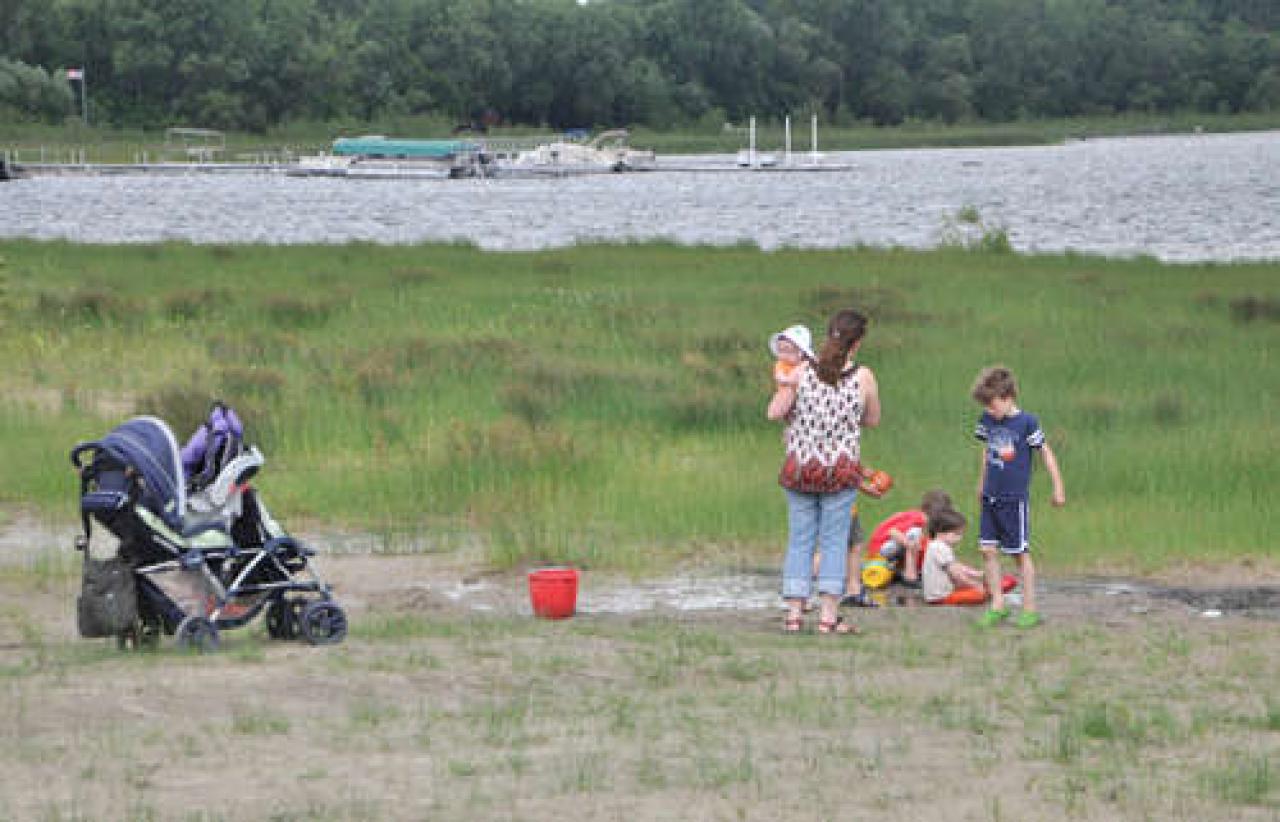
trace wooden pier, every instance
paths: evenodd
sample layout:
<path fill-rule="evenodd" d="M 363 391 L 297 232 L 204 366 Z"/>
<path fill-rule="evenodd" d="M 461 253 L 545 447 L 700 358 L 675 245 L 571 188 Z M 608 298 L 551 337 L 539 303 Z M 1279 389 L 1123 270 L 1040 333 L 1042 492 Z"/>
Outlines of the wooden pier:
<path fill-rule="evenodd" d="M 248 163 L 226 162 L 190 163 L 171 162 L 151 163 L 49 163 L 45 162 L 25 163 L 9 166 L 10 172 L 22 176 L 88 176 L 133 175 L 186 176 L 205 174 L 241 174 L 254 173 L 267 174 L 284 173 L 291 164 L 283 163 Z"/>
<path fill-rule="evenodd" d="M 389 161 L 370 161 L 338 169 L 300 162 L 146 162 L 120 163 L 66 162 L 14 162 L 11 155 L 0 154 L 0 181 L 28 177 L 58 177 L 137 176 L 182 177 L 205 175 L 244 175 L 248 174 L 339 177 L 354 179 L 381 179 L 426 180 L 472 178 L 505 179 L 527 177 L 555 178 L 597 174 L 710 173 L 732 173 L 799 174 L 850 171 L 853 165 L 824 159 L 796 158 L 786 162 L 745 164 L 728 159 L 704 159 L 692 156 L 658 160 L 652 164 L 625 168 L 578 166 L 496 166 L 477 163 L 455 166 Z"/>
<path fill-rule="evenodd" d="M 760 173 L 773 174 L 800 173 L 845 172 L 853 170 L 853 164 L 822 161 L 814 162 L 745 165 L 734 162 L 702 162 L 692 160 L 688 161 L 661 161 L 654 167 L 645 171 L 670 172 Z"/>

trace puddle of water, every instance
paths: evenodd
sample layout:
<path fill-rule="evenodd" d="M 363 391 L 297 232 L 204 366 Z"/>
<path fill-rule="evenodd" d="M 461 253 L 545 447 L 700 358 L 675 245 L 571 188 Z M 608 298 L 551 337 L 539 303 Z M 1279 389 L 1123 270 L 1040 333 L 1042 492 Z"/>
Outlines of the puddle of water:
<path fill-rule="evenodd" d="M 782 607 L 778 577 L 759 574 L 710 577 L 674 577 L 656 581 L 613 586 L 603 586 L 596 590 L 585 584 L 579 596 L 579 611 L 585 613 L 629 614 L 654 610 L 692 611 L 715 610 L 758 610 Z"/>
<path fill-rule="evenodd" d="M 598 586 L 594 589 L 587 580 L 579 597 L 579 612 L 622 614 L 666 610 L 684 612 L 706 610 L 763 610 L 783 607 L 776 574 L 757 573 L 694 577 L 673 577 L 657 581 Z M 1088 580 L 1067 579 L 1042 582 L 1041 592 L 1044 597 L 1099 595 L 1132 601 L 1131 611 L 1145 614 L 1152 599 L 1175 600 L 1207 616 L 1240 615 L 1280 619 L 1280 586 L 1264 586 L 1197 589 L 1186 587 L 1162 586 L 1129 580 Z M 882 606 L 895 607 L 903 605 L 904 591 L 891 588 L 872 594 Z M 1016 606 L 1022 598 L 1017 590 L 1006 596 L 1009 604 Z"/>
<path fill-rule="evenodd" d="M 646 581 L 625 581 L 594 574 L 584 574 L 577 609 L 582 614 L 632 614 L 663 611 L 682 612 L 737 610 L 745 611 L 782 609 L 778 574 L 770 568 L 747 572 L 693 573 Z M 1145 613 L 1158 601 L 1178 603 L 1210 619 L 1237 615 L 1280 620 L 1280 585 L 1198 587 L 1162 585 L 1138 580 L 1086 578 L 1042 580 L 1041 590 L 1044 597 L 1100 596 L 1125 600 L 1133 613 Z M 79 560 L 71 546 L 79 525 L 53 524 L 20 511 L 0 526 L 0 565 L 29 566 L 52 559 L 73 563 Z M 449 602 L 481 612 L 532 613 L 523 579 L 460 575 L 456 578 L 430 580 L 430 588 Z M 347 534 L 342 540 L 327 532 L 314 542 L 322 553 L 341 556 L 388 553 L 386 536 Z M 441 544 L 415 545 L 409 554 L 434 555 L 469 541 L 462 534 L 453 534 Z M 882 606 L 902 606 L 903 591 L 892 588 L 872 593 Z M 104 529 L 97 528 L 95 542 L 109 538 Z"/>

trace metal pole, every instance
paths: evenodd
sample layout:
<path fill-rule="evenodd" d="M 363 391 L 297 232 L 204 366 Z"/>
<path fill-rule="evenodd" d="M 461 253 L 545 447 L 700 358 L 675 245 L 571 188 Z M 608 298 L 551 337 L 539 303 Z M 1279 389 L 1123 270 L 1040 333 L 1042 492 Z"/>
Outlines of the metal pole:
<path fill-rule="evenodd" d="M 90 123 L 87 107 L 87 72 L 82 67 L 80 76 L 81 88 L 81 98 L 82 120 L 87 127 Z"/>

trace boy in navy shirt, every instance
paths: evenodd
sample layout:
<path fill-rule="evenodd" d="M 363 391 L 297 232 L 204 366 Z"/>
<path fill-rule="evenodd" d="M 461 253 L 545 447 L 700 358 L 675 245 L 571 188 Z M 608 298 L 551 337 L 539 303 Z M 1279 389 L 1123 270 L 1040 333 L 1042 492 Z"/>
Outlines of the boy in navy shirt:
<path fill-rule="evenodd" d="M 1058 508 L 1065 504 L 1065 493 L 1057 461 L 1035 416 L 1016 407 L 1017 388 L 1015 378 L 1010 370 L 999 365 L 982 370 L 974 384 L 971 395 L 985 409 L 973 433 L 983 444 L 979 490 L 981 509 L 979 546 L 984 559 L 984 570 L 987 586 L 992 593 L 991 607 L 980 620 L 981 625 L 991 627 L 1009 617 L 1001 587 L 1000 563 L 997 551 L 1016 557 L 1023 588 L 1023 609 L 1014 623 L 1019 627 L 1030 628 L 1039 624 L 1041 619 L 1036 607 L 1035 572 L 1030 553 L 1029 488 L 1032 471 L 1032 450 L 1039 451 L 1052 484 L 1051 503 Z"/>

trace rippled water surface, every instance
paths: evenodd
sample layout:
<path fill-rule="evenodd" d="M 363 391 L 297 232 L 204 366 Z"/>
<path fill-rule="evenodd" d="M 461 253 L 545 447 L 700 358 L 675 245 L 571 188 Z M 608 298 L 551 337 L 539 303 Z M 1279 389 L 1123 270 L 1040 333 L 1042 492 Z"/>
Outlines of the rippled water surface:
<path fill-rule="evenodd" d="M 537 249 L 590 241 L 665 239 L 694 244 L 756 243 L 763 248 L 870 245 L 935 246 L 945 225 L 962 208 L 975 207 L 987 223 L 1004 227 L 1016 249 L 1027 251 L 1075 250 L 1117 256 L 1148 254 L 1170 261 L 1280 259 L 1280 131 L 1245 134 L 1094 140 L 1047 147 L 854 152 L 831 157 L 853 169 L 831 173 L 663 172 L 556 179 L 392 181 L 293 178 L 277 174 L 238 175 L 42 177 L 0 184 L 0 236 L 54 238 L 107 243 L 156 241 L 302 243 L 362 240 L 384 244 L 463 239 L 489 249 Z"/>

